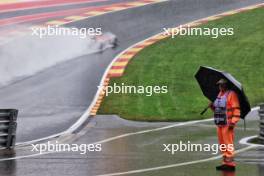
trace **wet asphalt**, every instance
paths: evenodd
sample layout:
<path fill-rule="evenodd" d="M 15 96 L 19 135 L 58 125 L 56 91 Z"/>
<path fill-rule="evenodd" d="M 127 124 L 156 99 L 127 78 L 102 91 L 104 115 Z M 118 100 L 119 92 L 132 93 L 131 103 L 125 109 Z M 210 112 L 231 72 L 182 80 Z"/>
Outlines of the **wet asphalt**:
<path fill-rule="evenodd" d="M 92 101 L 97 90 L 97 86 L 107 66 L 117 54 L 131 45 L 155 34 L 162 31 L 163 27 L 172 27 L 194 20 L 221 12 L 240 7 L 261 2 L 260 0 L 246 0 L 242 1 L 238 0 L 225 1 L 221 0 L 192 0 L 188 1 L 182 0 L 171 1 L 154 4 L 103 15 L 72 23 L 66 26 L 72 26 L 80 28 L 85 27 L 92 27 L 94 28 L 101 27 L 104 32 L 111 32 L 116 35 L 119 41 L 118 47 L 113 50 L 109 49 L 104 52 L 90 55 L 85 55 L 57 65 L 31 77 L 22 80 L 0 89 L 0 108 L 15 108 L 19 109 L 17 141 L 22 142 L 37 139 L 61 132 L 69 128 L 82 114 Z M 46 47 L 42 52 L 54 52 L 52 48 Z M 21 45 L 23 45 L 23 38 L 19 38 L 22 40 Z"/>
<path fill-rule="evenodd" d="M 16 149 L 16 154 L 12 157 L 23 157 L 17 160 L 1 161 L 4 158 L 0 159 L 0 176 L 33 176 L 37 174 L 41 176 L 52 175 L 78 176 L 115 175 L 135 175 L 139 176 L 152 175 L 159 176 L 168 175 L 183 176 L 218 175 L 227 174 L 215 171 L 215 166 L 221 163 L 221 159 L 215 159 L 219 154 L 214 154 L 215 150 L 207 151 L 178 151 L 173 154 L 168 151 L 164 151 L 164 144 L 179 144 L 180 142 L 187 143 L 188 141 L 193 144 L 217 144 L 216 129 L 212 121 L 202 122 L 171 127 L 167 127 L 178 123 L 153 123 L 128 121 L 120 118 L 114 115 L 100 115 L 91 119 L 89 123 L 77 133 L 60 139 L 55 139 L 63 143 L 80 144 L 87 144 L 98 143 L 102 145 L 102 150 L 98 152 L 88 152 L 84 155 L 79 152 L 71 152 L 53 153 L 37 156 L 28 156 L 37 153 L 31 151 L 32 147 L 25 148 L 21 147 Z M 264 164 L 263 159 L 264 155 L 263 148 L 253 148 L 236 155 L 237 171 L 232 175 L 243 176 L 251 175 L 258 176 L 263 176 L 263 170 Z M 240 139 L 246 136 L 254 135 L 258 134 L 258 119 L 247 121 L 247 131 L 244 131 L 242 121 L 236 129 L 235 146 L 236 150 L 244 149 L 248 146 L 237 143 Z"/>
<path fill-rule="evenodd" d="M 18 124 L 17 138 L 19 142 L 35 139 L 63 131 L 76 121 L 90 104 L 92 100 L 104 71 L 115 55 L 132 44 L 159 32 L 165 27 L 171 27 L 203 17 L 235 8 L 241 7 L 263 1 L 251 0 L 240 1 L 236 0 L 227 1 L 219 0 L 176 0 L 109 14 L 96 17 L 70 24 L 77 27 L 102 27 L 104 31 L 109 31 L 118 36 L 120 46 L 114 50 L 109 49 L 102 53 L 82 56 L 48 69 L 38 74 L 0 89 L 0 107 L 14 107 L 20 109 Z M 150 130 L 162 127 L 177 123 L 143 123 L 128 121 L 115 116 L 107 116 L 101 115 L 89 120 L 86 125 L 74 134 L 55 139 L 63 143 L 88 144 L 98 142 L 102 144 L 102 152 L 89 152 L 83 155 L 77 152 L 52 153 L 43 155 L 33 155 L 37 152 L 32 152 L 32 147 L 17 147 L 15 156 L 1 154 L 0 165 L 0 176 L 58 176 L 62 175 L 69 176 L 79 176 L 112 175 L 109 173 L 117 173 L 125 175 L 153 175 L 157 176 L 170 175 L 182 176 L 197 175 L 222 175 L 226 173 L 216 172 L 214 167 L 220 163 L 220 159 L 214 159 L 215 155 L 210 152 L 177 152 L 173 155 L 163 151 L 163 144 L 174 144 L 180 141 L 190 141 L 194 143 L 217 143 L 215 126 L 211 122 L 204 122 L 159 130 Z M 236 160 L 238 164 L 237 171 L 232 175 L 243 176 L 251 175 L 264 176 L 263 148 L 254 148 L 237 155 Z M 248 130 L 243 132 L 242 123 L 236 130 L 236 149 L 242 149 L 248 146 L 239 144 L 238 140 L 243 137 L 258 134 L 258 119 L 247 122 Z M 151 131 L 142 133 L 133 134 L 144 130 Z M 49 47 L 44 50 L 50 51 Z M 16 158 L 9 160 L 10 157 Z M 131 174 L 127 173 L 132 170 Z M 197 163 L 189 163 L 195 161 Z"/>
<path fill-rule="evenodd" d="M 33 76 L 22 80 L 0 89 L 0 108 L 14 107 L 20 109 L 18 124 L 17 138 L 19 142 L 35 139 L 63 131 L 76 121 L 90 104 L 97 89 L 96 88 L 105 69 L 115 55 L 132 44 L 161 31 L 163 27 L 171 27 L 203 17 L 231 9 L 240 7 L 262 1 L 250 0 L 245 1 L 233 0 L 229 1 L 217 0 L 177 0 L 104 15 L 70 24 L 77 27 L 102 27 L 104 31 L 109 31 L 118 36 L 120 46 L 114 50 L 109 49 L 102 53 L 87 55 L 79 57 L 67 62 L 59 64 Z M 62 143 L 75 144 L 89 144 L 97 142 L 102 145 L 102 151 L 83 154 L 76 152 L 65 152 L 40 155 L 32 151 L 32 146 L 17 147 L 13 155 L 0 152 L 0 176 L 84 176 L 107 175 L 133 175 L 144 176 L 153 175 L 157 176 L 172 175 L 178 176 L 223 175 L 228 174 L 215 171 L 215 166 L 220 164 L 220 159 L 214 159 L 215 155 L 210 152 L 177 152 L 173 154 L 164 151 L 163 144 L 175 144 L 181 141 L 194 143 L 213 144 L 217 143 L 216 131 L 212 121 L 153 130 L 171 125 L 175 125 L 178 123 L 153 123 L 128 121 L 115 116 L 100 115 L 90 119 L 85 125 L 73 134 L 54 139 Z M 245 152 L 237 154 L 236 159 L 238 166 L 236 172 L 228 175 L 239 176 L 246 176 L 250 175 L 259 176 L 264 176 L 263 148 L 253 148 Z M 236 131 L 236 150 L 248 147 L 238 143 L 239 139 L 249 135 L 258 135 L 258 118 L 249 118 L 247 125 L 247 131 L 244 131 L 241 121 Z M 256 117 L 256 112 L 251 116 Z M 43 50 L 47 52 L 48 48 Z"/>

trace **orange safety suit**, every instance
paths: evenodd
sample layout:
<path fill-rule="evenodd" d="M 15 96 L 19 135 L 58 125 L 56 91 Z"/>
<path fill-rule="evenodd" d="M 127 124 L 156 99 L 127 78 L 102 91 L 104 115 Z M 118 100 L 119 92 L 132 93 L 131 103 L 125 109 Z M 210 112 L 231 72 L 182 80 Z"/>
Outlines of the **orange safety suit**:
<path fill-rule="evenodd" d="M 234 157 L 234 128 L 229 128 L 232 126 L 234 127 L 236 123 L 240 120 L 240 106 L 237 94 L 233 91 L 228 90 L 224 92 L 220 91 L 217 98 L 214 103 L 211 104 L 211 109 L 215 112 L 214 116 L 216 120 L 217 115 L 216 110 L 219 106 L 218 102 L 224 102 L 224 109 L 226 121 L 222 123 L 216 124 L 217 125 L 217 129 L 218 139 L 219 145 L 225 145 L 227 149 L 224 149 L 220 147 L 223 157 L 223 164 L 229 165 L 231 166 L 235 166 Z M 232 151 L 230 147 L 228 149 L 228 145 L 232 145 Z"/>

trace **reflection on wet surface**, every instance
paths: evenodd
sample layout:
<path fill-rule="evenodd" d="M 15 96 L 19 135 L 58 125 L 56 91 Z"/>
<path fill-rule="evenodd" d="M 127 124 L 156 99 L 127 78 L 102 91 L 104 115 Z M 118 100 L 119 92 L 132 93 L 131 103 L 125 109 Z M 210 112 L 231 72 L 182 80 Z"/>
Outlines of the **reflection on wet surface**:
<path fill-rule="evenodd" d="M 264 176 L 264 162 L 263 164 L 259 164 L 258 166 L 259 170 L 259 176 Z"/>
<path fill-rule="evenodd" d="M 220 171 L 220 176 L 236 176 L 236 172 L 230 172 L 224 171 Z"/>
<path fill-rule="evenodd" d="M 4 174 L 4 175 L 15 176 L 16 174 L 16 161 L 14 160 L 9 160 L 11 161 L 6 161 L 0 162 L 0 165 L 1 175 Z"/>
<path fill-rule="evenodd" d="M 73 176 L 77 175 L 84 176 L 92 176 L 111 173 L 124 172 L 152 168 L 146 172 L 140 172 L 130 175 L 149 176 L 156 176 L 173 175 L 177 176 L 190 175 L 201 176 L 208 175 L 246 176 L 250 175 L 259 176 L 263 176 L 263 166 L 259 163 L 263 157 L 263 149 L 259 148 L 250 149 L 248 152 L 239 153 L 236 157 L 237 165 L 237 169 L 235 173 L 225 173 L 216 171 L 214 167 L 222 163 L 220 159 L 200 162 L 162 169 L 154 169 L 160 166 L 165 166 L 177 164 L 187 163 L 191 161 L 198 161 L 216 156 L 209 152 L 177 152 L 173 155 L 163 151 L 163 143 L 177 143 L 181 140 L 186 142 L 188 140 L 194 143 L 206 143 L 213 144 L 217 142 L 215 127 L 214 129 L 211 122 L 203 122 L 204 125 L 194 124 L 174 127 L 126 136 L 115 138 L 102 143 L 102 152 L 91 152 L 85 155 L 81 155 L 77 152 L 73 152 L 55 153 L 21 159 L 14 161 L 0 161 L 0 176 L 35 176 L 37 172 L 39 176 L 54 175 Z M 132 134 L 139 131 L 154 129 L 177 123 L 141 123 L 123 120 L 115 116 L 99 116 L 91 120 L 90 124 L 95 124 L 91 127 L 86 127 L 79 132 L 83 134 L 77 138 L 73 138 L 73 143 L 80 144 L 86 144 L 100 141 L 125 134 Z M 236 130 L 236 149 L 247 147 L 242 145 L 238 144 L 238 139 L 251 135 L 255 135 L 258 131 L 250 130 L 245 132 L 242 127 Z M 29 149 L 25 150 L 17 149 L 16 154 L 18 156 L 33 154 Z M 258 123 L 254 121 L 248 123 L 248 128 L 254 128 Z"/>
<path fill-rule="evenodd" d="M 5 161 L 1 161 L 0 164 L 0 175 L 16 176 L 16 160 L 9 160 Z M 1 151 L 1 155 L 0 153 L 1 158 L 10 158 L 15 157 L 15 155 L 14 151 L 10 151 L 6 150 L 5 151 Z"/>

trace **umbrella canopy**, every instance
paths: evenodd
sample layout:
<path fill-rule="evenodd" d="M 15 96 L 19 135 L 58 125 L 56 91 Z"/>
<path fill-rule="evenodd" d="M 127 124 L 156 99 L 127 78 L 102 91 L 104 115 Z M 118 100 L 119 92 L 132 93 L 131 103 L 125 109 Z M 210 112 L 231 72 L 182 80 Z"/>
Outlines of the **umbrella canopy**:
<path fill-rule="evenodd" d="M 211 67 L 209 67 L 201 66 L 195 75 L 195 77 L 198 82 L 201 89 L 203 93 L 210 101 L 214 102 L 217 97 L 219 90 L 218 85 L 216 85 L 217 81 L 218 81 L 223 78 L 227 80 L 229 89 L 234 91 L 237 93 L 240 104 L 241 112 L 241 118 L 245 119 L 245 117 L 251 109 L 250 106 L 248 99 L 245 94 L 242 87 L 241 83 L 236 80 L 232 75 L 226 72 L 215 69 Z"/>

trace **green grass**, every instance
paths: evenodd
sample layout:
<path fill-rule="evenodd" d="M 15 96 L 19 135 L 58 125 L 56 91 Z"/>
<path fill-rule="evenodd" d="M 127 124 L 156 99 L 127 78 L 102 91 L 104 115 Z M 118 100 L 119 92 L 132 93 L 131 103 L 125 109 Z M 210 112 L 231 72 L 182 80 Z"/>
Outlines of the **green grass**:
<path fill-rule="evenodd" d="M 116 83 L 120 85 L 124 83 L 127 85 L 153 85 L 168 86 L 169 94 L 155 94 L 150 97 L 145 96 L 141 94 L 110 94 L 104 101 L 99 111 L 100 114 L 117 114 L 126 119 L 145 121 L 181 121 L 207 118 L 212 115 L 209 111 L 203 116 L 199 115 L 200 111 L 208 104 L 208 100 L 203 96 L 194 76 L 199 66 L 202 65 L 211 66 L 229 72 L 239 80 L 243 85 L 252 106 L 264 101 L 264 10 L 262 8 L 220 19 L 200 27 L 226 27 L 230 27 L 234 28 L 234 36 L 221 36 L 217 39 L 213 39 L 208 36 L 178 36 L 173 39 L 166 39 L 148 47 L 138 54 L 130 63 L 123 77 L 112 79 L 110 84 Z"/>

